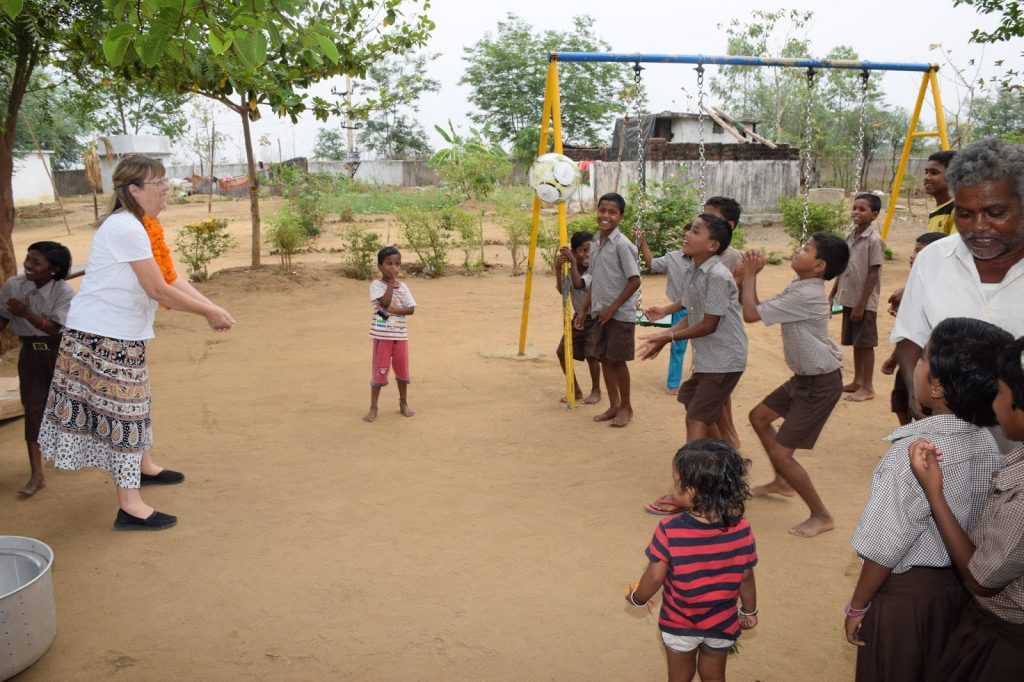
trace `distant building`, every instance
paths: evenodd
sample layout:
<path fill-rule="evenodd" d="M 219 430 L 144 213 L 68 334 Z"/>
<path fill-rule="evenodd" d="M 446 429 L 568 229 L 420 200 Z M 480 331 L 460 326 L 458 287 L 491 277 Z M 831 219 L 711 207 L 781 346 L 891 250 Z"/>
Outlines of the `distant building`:
<path fill-rule="evenodd" d="M 665 144 L 695 144 L 700 142 L 701 117 L 697 114 L 665 111 L 654 114 L 646 114 L 640 117 L 641 129 L 645 140 L 649 142 L 653 139 L 663 140 Z M 635 160 L 637 148 L 637 120 L 616 119 L 608 160 Z M 719 144 L 741 144 L 740 140 L 705 114 L 703 118 L 703 138 L 706 145 Z M 739 128 L 740 132 L 749 131 L 756 133 L 757 120 L 741 120 Z"/>
<path fill-rule="evenodd" d="M 107 155 L 105 146 L 100 145 L 100 162 L 102 185 L 101 192 L 106 193 L 111 191 L 113 185 L 112 178 L 114 170 L 122 158 L 132 155 L 145 155 L 161 161 L 166 167 L 170 164 L 172 156 L 170 141 L 168 137 L 159 135 L 111 135 L 107 137 L 111 145 L 111 153 Z"/>
<path fill-rule="evenodd" d="M 51 203 L 56 200 L 48 173 L 50 169 L 50 158 L 54 152 L 45 150 L 28 152 L 20 158 L 14 158 L 14 170 L 12 181 L 14 202 L 15 206 L 33 205 L 43 203 Z"/>

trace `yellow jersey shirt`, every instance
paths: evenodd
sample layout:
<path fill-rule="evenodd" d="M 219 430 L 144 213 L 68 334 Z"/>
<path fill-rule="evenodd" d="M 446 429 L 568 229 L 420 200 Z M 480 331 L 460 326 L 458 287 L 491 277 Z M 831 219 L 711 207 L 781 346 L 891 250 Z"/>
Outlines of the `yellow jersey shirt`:
<path fill-rule="evenodd" d="M 954 203 L 952 198 L 950 200 L 938 206 L 929 213 L 928 228 L 929 232 L 939 232 L 948 235 L 952 233 L 955 228 L 953 213 Z"/>

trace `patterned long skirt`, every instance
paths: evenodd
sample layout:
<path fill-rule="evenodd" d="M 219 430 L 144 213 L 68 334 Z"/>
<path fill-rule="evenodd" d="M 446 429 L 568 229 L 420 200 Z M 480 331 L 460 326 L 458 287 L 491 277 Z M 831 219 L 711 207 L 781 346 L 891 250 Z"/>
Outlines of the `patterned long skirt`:
<path fill-rule="evenodd" d="M 151 391 L 145 359 L 146 341 L 118 340 L 66 328 L 63 336 L 40 430 L 39 443 L 44 456 L 60 469 L 72 470 L 94 467 L 108 471 L 119 488 L 140 488 L 142 455 L 152 447 L 151 410 Z"/>

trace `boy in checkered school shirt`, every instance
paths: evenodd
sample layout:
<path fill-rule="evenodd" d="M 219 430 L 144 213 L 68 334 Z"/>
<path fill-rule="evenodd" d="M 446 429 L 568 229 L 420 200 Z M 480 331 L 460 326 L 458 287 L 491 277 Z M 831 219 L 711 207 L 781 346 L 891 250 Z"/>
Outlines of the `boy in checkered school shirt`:
<path fill-rule="evenodd" d="M 846 609 L 845 629 L 848 641 L 858 647 L 856 680 L 941 679 L 935 664 L 967 601 L 923 491 L 910 469 L 909 447 L 921 438 L 933 444 L 943 452 L 944 495 L 959 525 L 970 531 L 980 515 L 993 473 L 999 468 L 1001 458 L 997 444 L 986 427 L 996 424 L 991 404 L 997 393 L 996 360 L 1001 350 L 1013 340 L 1009 333 L 987 322 L 969 318 L 948 318 L 935 326 L 914 375 L 916 394 L 930 417 L 899 427 L 887 438 L 892 444 L 873 474 L 869 500 L 862 513 L 851 544 L 864 561 L 858 582 Z"/>
<path fill-rule="evenodd" d="M 791 534 L 808 538 L 833 529 L 833 518 L 819 496 L 807 472 L 794 457 L 796 449 L 812 449 L 820 433 L 842 393 L 842 351 L 828 336 L 830 309 L 824 289 L 824 282 L 842 274 L 849 259 L 849 249 L 842 237 L 816 232 L 793 256 L 791 266 L 797 277 L 779 294 L 762 302 L 757 298 L 756 277 L 765 264 L 765 255 L 759 251 L 748 251 L 744 258 L 741 300 L 745 322 L 763 321 L 766 325 L 781 324 L 784 357 L 794 375 L 760 402 L 750 414 L 750 420 L 771 461 L 775 474 L 771 482 L 751 489 L 754 494 L 799 495 L 811 511 L 808 519 L 790 529 Z M 777 433 L 771 425 L 780 417 L 785 419 Z"/>
<path fill-rule="evenodd" d="M 910 466 L 923 489 L 953 562 L 973 596 L 962 620 L 950 636 L 937 667 L 945 679 L 954 682 L 1000 682 L 1021 677 L 1024 646 L 1024 532 L 1024 445 L 1005 455 L 1000 471 L 993 475 L 989 493 L 978 521 L 968 536 L 959 525 L 944 496 L 943 472 L 940 462 L 945 456 L 935 445 L 926 441 L 918 441 L 910 449 Z M 992 405 L 997 419 L 1007 438 L 1024 443 L 1024 340 L 1022 336 L 1002 351 L 998 363 L 998 393 Z"/>

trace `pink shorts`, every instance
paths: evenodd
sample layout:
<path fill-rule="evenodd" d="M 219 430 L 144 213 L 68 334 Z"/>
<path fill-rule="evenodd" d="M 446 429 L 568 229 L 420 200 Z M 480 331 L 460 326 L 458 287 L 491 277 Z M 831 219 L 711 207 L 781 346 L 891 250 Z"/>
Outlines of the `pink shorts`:
<path fill-rule="evenodd" d="M 380 387 L 388 384 L 388 375 L 389 369 L 393 368 L 397 383 L 410 383 L 409 373 L 408 340 L 377 339 L 372 339 L 373 351 L 371 386 Z"/>

